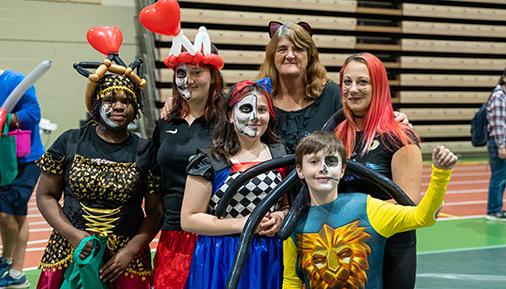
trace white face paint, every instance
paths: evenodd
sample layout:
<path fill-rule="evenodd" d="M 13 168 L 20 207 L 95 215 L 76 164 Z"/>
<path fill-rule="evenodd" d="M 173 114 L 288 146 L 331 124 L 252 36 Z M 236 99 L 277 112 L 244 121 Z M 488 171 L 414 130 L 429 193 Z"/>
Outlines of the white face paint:
<path fill-rule="evenodd" d="M 182 64 L 177 66 L 174 73 L 175 73 L 175 83 L 177 91 L 179 92 L 181 96 L 188 100 L 191 98 L 191 93 L 189 89 L 189 82 L 190 72 L 189 68 L 187 64 Z"/>
<path fill-rule="evenodd" d="M 110 115 L 113 111 L 112 105 L 107 103 L 102 105 L 100 109 L 100 116 L 104 123 L 106 125 L 111 128 L 116 128 L 120 126 L 109 118 Z"/>
<path fill-rule="evenodd" d="M 258 126 L 259 120 L 257 106 L 257 97 L 254 93 L 244 96 L 234 107 L 234 124 L 237 130 L 238 131 L 252 138 L 256 137 L 258 133 Z"/>
<path fill-rule="evenodd" d="M 333 154 L 329 154 L 326 150 L 322 150 L 315 154 L 303 155 L 302 168 L 297 168 L 299 176 L 305 180 L 310 190 L 315 193 L 321 192 L 326 193 L 336 189 L 340 180 L 343 175 L 343 163 L 340 157 L 337 153 Z"/>

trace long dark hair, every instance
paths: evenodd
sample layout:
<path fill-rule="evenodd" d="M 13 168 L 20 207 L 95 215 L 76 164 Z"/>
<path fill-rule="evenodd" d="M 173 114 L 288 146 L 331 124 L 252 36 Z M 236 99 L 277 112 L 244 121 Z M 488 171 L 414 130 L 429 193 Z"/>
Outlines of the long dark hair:
<path fill-rule="evenodd" d="M 234 124 L 229 122 L 232 111 L 235 104 L 248 94 L 254 91 L 264 96 L 268 103 L 270 119 L 266 131 L 260 138 L 261 142 L 268 145 L 281 142 L 276 132 L 275 115 L 271 96 L 261 85 L 251 81 L 243 81 L 231 87 L 227 96 L 223 98 L 222 104 L 221 104 L 225 111 L 220 116 L 214 128 L 213 135 L 213 146 L 211 152 L 218 158 L 224 158 L 228 160 L 235 155 L 241 150 L 240 143 L 234 127 Z"/>

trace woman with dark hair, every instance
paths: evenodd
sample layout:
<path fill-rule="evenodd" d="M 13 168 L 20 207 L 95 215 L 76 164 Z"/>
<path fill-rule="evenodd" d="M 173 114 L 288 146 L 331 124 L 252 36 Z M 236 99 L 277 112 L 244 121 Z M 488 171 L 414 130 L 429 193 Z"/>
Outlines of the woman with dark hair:
<path fill-rule="evenodd" d="M 159 120 L 153 136 L 153 141 L 158 151 L 157 156 L 157 162 L 162 179 L 161 188 L 165 210 L 162 230 L 154 260 L 154 289 L 181 289 L 185 287 L 197 235 L 181 230 L 180 217 L 181 207 L 187 174 L 186 169 L 190 157 L 196 153 L 198 149 L 206 149 L 211 145 L 212 127 L 217 121 L 221 112 L 221 101 L 224 82 L 220 70 L 223 66 L 223 59 L 217 55 L 217 50 L 213 47 L 211 54 L 205 55 L 201 52 L 192 55 L 187 52 L 168 56 L 164 63 L 174 71 L 173 82 L 173 107 L 166 117 Z"/>
<path fill-rule="evenodd" d="M 213 145 L 211 150 L 199 153 L 192 158 L 188 167 L 188 175 L 181 214 L 181 225 L 184 230 L 199 234 L 191 266 L 187 288 L 212 289 L 221 289 L 226 287 L 226 281 L 232 265 L 240 234 L 249 215 L 260 201 L 282 180 L 283 170 L 273 170 L 257 176 L 240 188 L 227 210 L 227 216 L 221 219 L 214 215 L 215 208 L 224 192 L 231 182 L 245 170 L 261 162 L 285 155 L 287 150 L 279 143 L 274 126 L 274 111 L 271 98 L 262 86 L 250 81 L 244 81 L 231 88 L 229 97 L 224 105 L 227 109 L 216 125 L 213 135 Z M 281 241 L 273 237 L 280 227 L 287 209 L 286 202 L 283 201 L 264 217 L 252 242 L 250 254 L 246 263 L 246 268 L 238 288 L 281 288 L 282 258 Z"/>
<path fill-rule="evenodd" d="M 93 118 L 86 127 L 67 131 L 59 137 L 38 162 L 42 172 L 37 189 L 37 206 L 46 220 L 54 229 L 42 258 L 40 266 L 42 270 L 37 287 L 41 289 L 53 289 L 60 288 L 64 280 L 69 280 L 72 274 L 64 274 L 67 269 L 73 273 L 77 266 L 73 251 L 84 244 L 80 257 L 84 259 L 92 253 L 92 241 L 82 244 L 83 239 L 93 234 L 108 237 L 102 266 L 98 272 L 92 272 L 104 283 L 109 284 L 110 288 L 143 289 L 151 288 L 152 274 L 149 243 L 159 230 L 163 211 L 160 194 L 158 194 L 159 178 L 151 169 L 154 165 L 154 156 L 151 143 L 129 132 L 127 127 L 138 115 L 142 108 L 142 85 L 146 82 L 128 67 L 114 63 L 108 58 L 101 64 L 97 62 L 97 72 L 90 76 L 86 97 L 86 105 Z M 82 66 L 90 66 L 88 62 L 74 65 L 79 72 L 86 74 Z M 134 67 L 142 62 L 138 61 L 130 65 Z M 59 202 L 63 194 L 63 208 Z"/>
<path fill-rule="evenodd" d="M 343 141 L 349 159 L 362 163 L 374 170 L 390 178 L 405 191 L 416 204 L 420 201 L 420 197 L 422 169 L 422 158 L 419 146 L 419 139 L 413 130 L 407 125 L 395 121 L 387 75 L 384 64 L 372 54 L 355 54 L 346 59 L 340 73 L 340 79 L 342 102 L 346 120 L 337 127 L 336 136 Z M 397 289 L 414 288 L 416 269 L 416 236 L 414 230 L 394 235 L 388 239 L 385 252 L 384 267 L 384 288 Z M 346 179 L 348 191 L 355 191 L 354 187 L 361 181 L 357 179 Z M 386 200 L 391 198 L 387 195 L 377 195 L 372 188 L 365 193 L 371 193 L 377 198 Z"/>

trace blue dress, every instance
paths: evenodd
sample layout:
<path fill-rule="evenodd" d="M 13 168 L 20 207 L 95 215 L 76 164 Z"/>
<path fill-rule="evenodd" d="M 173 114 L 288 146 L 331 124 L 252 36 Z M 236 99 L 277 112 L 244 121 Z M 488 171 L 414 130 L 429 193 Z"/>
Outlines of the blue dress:
<path fill-rule="evenodd" d="M 213 289 L 225 289 L 239 242 L 240 235 L 212 236 L 198 235 L 186 288 Z M 282 242 L 278 238 L 255 235 L 250 247 L 247 260 L 239 282 L 239 289 L 255 288 L 262 289 L 268 288 L 273 289 L 281 288 L 283 267 L 282 262 Z M 188 175 L 201 176 L 212 182 L 213 188 L 208 210 L 208 214 L 215 214 L 215 209 L 221 197 L 228 186 L 241 172 L 258 163 L 238 163 L 215 171 L 206 154 L 202 153 L 192 159 L 188 168 Z M 281 170 L 274 170 L 262 174 L 254 178 L 240 188 L 228 207 L 226 218 L 233 218 L 250 214 L 259 202 L 281 181 Z"/>

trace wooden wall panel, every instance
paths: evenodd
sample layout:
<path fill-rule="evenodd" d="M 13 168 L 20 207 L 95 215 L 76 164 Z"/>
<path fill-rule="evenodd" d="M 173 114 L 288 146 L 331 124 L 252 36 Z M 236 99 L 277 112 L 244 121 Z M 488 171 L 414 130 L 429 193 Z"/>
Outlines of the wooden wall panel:
<path fill-rule="evenodd" d="M 506 43 L 500 42 L 483 41 L 479 39 L 474 41 L 454 40 L 419 39 L 409 38 L 403 38 L 401 41 L 402 51 L 412 51 L 430 53 L 432 54 L 437 53 L 468 53 L 476 54 L 476 56 L 480 58 L 480 54 L 496 54 L 498 58 L 504 55 L 506 50 Z"/>
<path fill-rule="evenodd" d="M 255 1 L 245 0 L 192 0 L 193 3 L 221 4 L 234 5 L 241 5 L 261 7 L 294 9 L 313 10 L 323 10 L 337 12 L 356 12 L 357 1 L 353 0 L 283 0 L 278 0 L 274 1 L 270 0 L 259 0 Z"/>
<path fill-rule="evenodd" d="M 504 37 L 506 34 L 506 26 L 490 25 L 466 24 L 444 23 L 414 21 L 403 21 L 402 26 L 402 33 L 411 34 L 426 34 L 437 35 L 481 37 L 485 36 L 492 37 Z"/>
<path fill-rule="evenodd" d="M 494 19 L 504 19 L 506 16 L 506 10 L 487 8 L 466 7 L 458 6 L 437 5 L 423 4 L 404 3 L 402 7 L 403 11 L 403 15 L 410 16 L 435 17 L 442 18 L 463 19 L 489 20 Z"/>

